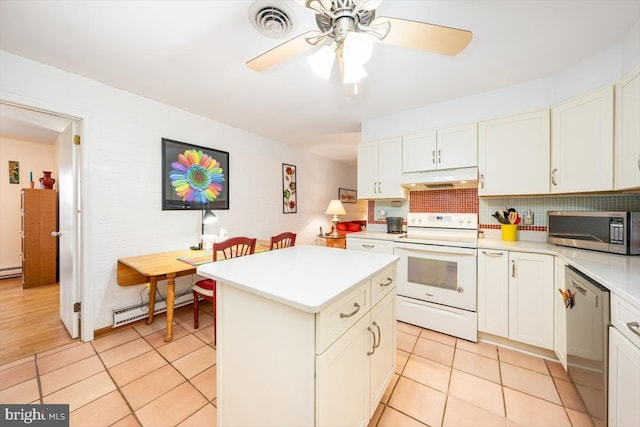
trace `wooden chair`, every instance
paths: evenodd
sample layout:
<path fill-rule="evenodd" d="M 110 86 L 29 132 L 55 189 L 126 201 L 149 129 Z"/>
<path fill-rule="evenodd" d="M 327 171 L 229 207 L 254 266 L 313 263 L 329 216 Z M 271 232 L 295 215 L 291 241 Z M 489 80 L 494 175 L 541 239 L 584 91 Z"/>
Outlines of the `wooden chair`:
<path fill-rule="evenodd" d="M 246 255 L 255 254 L 256 240 L 258 239 L 240 236 L 231 238 L 219 243 L 214 243 L 213 248 L 213 262 Z M 212 279 L 205 279 L 197 282 L 192 286 L 194 314 L 194 327 L 196 330 L 199 326 L 199 306 L 198 302 L 200 297 L 212 303 L 213 307 L 214 333 L 214 341 L 216 336 L 216 281 Z"/>
<path fill-rule="evenodd" d="M 295 246 L 296 234 L 289 232 L 285 232 L 271 237 L 270 244 L 270 250 L 286 248 L 286 247 Z"/>

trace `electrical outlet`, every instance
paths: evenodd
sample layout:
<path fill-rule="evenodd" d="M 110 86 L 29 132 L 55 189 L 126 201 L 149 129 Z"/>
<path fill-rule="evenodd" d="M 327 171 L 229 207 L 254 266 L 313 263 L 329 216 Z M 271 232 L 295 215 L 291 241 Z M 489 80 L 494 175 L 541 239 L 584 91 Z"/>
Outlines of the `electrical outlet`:
<path fill-rule="evenodd" d="M 146 286 L 147 296 L 151 295 L 150 294 L 150 283 L 148 283 L 144 286 Z"/>

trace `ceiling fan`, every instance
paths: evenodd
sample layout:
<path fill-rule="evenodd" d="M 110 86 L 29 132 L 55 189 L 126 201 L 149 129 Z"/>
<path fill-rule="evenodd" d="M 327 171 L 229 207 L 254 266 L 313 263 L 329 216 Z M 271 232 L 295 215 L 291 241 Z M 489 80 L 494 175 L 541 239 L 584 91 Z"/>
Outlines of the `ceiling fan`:
<path fill-rule="evenodd" d="M 310 65 L 318 75 L 328 80 L 334 60 L 337 60 L 347 93 L 358 93 L 358 81 L 367 75 L 364 66 L 372 53 L 374 40 L 390 45 L 405 47 L 452 56 L 461 52 L 470 42 L 472 35 L 470 31 L 421 22 L 391 17 L 380 17 L 376 19 L 376 9 L 383 0 L 305 0 L 305 6 L 316 14 L 316 22 L 319 29 L 306 32 L 283 43 L 247 62 L 249 68 L 256 71 L 264 71 L 294 56 L 320 45 L 325 45 L 307 59 Z"/>

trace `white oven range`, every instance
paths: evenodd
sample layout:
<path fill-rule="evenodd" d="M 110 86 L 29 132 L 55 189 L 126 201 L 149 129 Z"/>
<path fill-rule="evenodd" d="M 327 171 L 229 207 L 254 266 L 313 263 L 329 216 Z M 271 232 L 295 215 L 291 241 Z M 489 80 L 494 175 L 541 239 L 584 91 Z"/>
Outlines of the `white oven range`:
<path fill-rule="evenodd" d="M 478 214 L 450 213 L 407 213 L 407 234 L 394 239 L 394 253 L 400 257 L 397 276 L 397 316 L 398 320 L 444 333 L 471 341 L 477 342 L 477 315 L 476 311 L 477 287 L 476 262 L 477 248 Z"/>

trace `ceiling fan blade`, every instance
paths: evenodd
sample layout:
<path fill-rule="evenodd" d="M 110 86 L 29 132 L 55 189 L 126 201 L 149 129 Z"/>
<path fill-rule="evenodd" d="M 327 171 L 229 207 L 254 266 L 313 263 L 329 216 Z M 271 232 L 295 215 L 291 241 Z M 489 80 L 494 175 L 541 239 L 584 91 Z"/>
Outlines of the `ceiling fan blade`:
<path fill-rule="evenodd" d="M 397 18 L 387 17 L 380 17 L 373 22 L 382 21 L 382 20 L 389 21 L 391 27 L 389 33 L 381 42 L 387 44 L 422 50 L 452 56 L 458 54 L 468 45 L 472 38 L 472 32 L 465 30 Z"/>
<path fill-rule="evenodd" d="M 319 33 L 318 31 L 308 31 L 281 44 L 258 56 L 248 61 L 246 64 L 249 68 L 255 71 L 264 71 L 288 59 L 314 47 L 314 46 L 308 43 L 306 39 Z"/>

